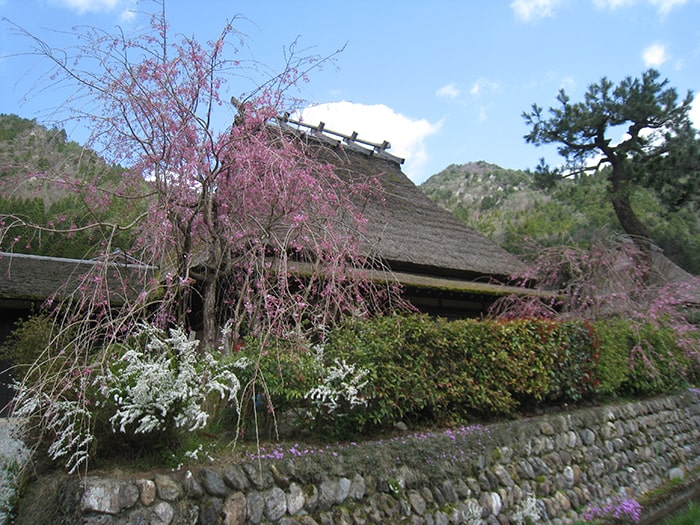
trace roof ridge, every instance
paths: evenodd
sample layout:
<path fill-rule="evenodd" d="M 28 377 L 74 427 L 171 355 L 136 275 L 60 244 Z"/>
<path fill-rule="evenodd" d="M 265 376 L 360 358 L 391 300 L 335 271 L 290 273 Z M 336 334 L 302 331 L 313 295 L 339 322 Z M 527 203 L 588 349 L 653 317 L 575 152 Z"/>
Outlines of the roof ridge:
<path fill-rule="evenodd" d="M 287 111 L 283 115 L 277 118 L 278 122 L 289 126 L 297 126 L 296 130 L 306 133 L 302 128 L 305 128 L 313 135 L 320 138 L 334 140 L 339 146 L 341 142 L 367 152 L 371 155 L 375 154 L 380 157 L 387 158 L 402 165 L 405 159 L 386 152 L 391 148 L 391 143 L 385 140 L 380 143 L 373 142 L 362 139 L 358 137 L 358 133 L 354 131 L 349 135 L 326 128 L 326 123 L 320 120 L 318 125 L 309 124 L 300 120 L 293 119 Z"/>

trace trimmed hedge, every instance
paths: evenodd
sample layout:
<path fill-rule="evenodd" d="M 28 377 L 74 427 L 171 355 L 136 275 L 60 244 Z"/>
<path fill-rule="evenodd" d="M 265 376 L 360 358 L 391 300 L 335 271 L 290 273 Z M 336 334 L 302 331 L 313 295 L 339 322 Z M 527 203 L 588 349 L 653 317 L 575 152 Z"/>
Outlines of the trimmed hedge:
<path fill-rule="evenodd" d="M 649 323 L 636 324 L 623 318 L 597 322 L 595 326 L 600 340 L 601 358 L 594 372 L 601 383 L 597 391 L 603 394 L 615 394 L 627 396 L 641 396 L 658 394 L 672 391 L 681 387 L 693 379 L 698 369 L 697 359 L 693 360 L 684 350 L 677 333 L 672 327 Z"/>
<path fill-rule="evenodd" d="M 273 347 L 253 338 L 246 341 L 245 348 L 226 358 L 235 362 L 246 356 L 249 365 L 235 368 L 242 385 L 241 405 L 252 425 L 254 418 L 274 434 L 275 423 L 281 415 L 296 413 L 296 423 L 331 437 L 394 427 L 399 422 L 421 425 L 446 424 L 518 413 L 545 404 L 569 403 L 596 396 L 645 396 L 670 392 L 697 378 L 698 360 L 688 348 L 684 349 L 674 328 L 657 323 L 636 323 L 624 318 L 589 323 L 577 320 L 561 321 L 538 319 L 449 321 L 418 314 L 395 315 L 363 320 L 354 319 L 330 332 L 323 344 L 311 348 L 296 341 L 276 341 Z M 333 413 L 314 410 L 307 394 L 322 382 L 327 367 L 340 360 L 368 371 L 369 386 L 361 391 L 367 406 L 345 406 Z M 36 359 L 37 341 L 45 336 L 47 319 L 39 317 L 22 321 L 0 352 L 21 367 Z"/>
<path fill-rule="evenodd" d="M 334 437 L 392 427 L 400 422 L 418 425 L 447 424 L 499 416 L 508 416 L 546 404 L 563 404 L 596 397 L 652 395 L 669 392 L 683 385 L 697 368 L 697 362 L 686 356 L 673 329 L 653 324 L 636 324 L 624 319 L 610 320 L 593 324 L 578 320 L 561 321 L 531 318 L 512 320 L 471 320 L 449 321 L 420 314 L 404 315 L 397 314 L 365 320 L 352 320 L 330 333 L 323 345 L 323 361 L 328 364 L 339 358 L 367 370 L 371 390 L 364 392 L 368 405 L 324 418 L 304 422 L 319 433 Z M 298 414 L 307 414 L 308 402 L 303 393 L 317 385 L 320 377 L 311 352 L 288 347 L 281 351 L 269 348 L 270 355 L 258 362 L 257 374 L 264 380 L 265 399 L 278 411 L 297 410 Z M 248 356 L 260 355 L 261 349 L 253 344 L 247 348 Z"/>
<path fill-rule="evenodd" d="M 448 321 L 421 315 L 394 315 L 366 321 L 354 321 L 331 333 L 325 350 L 329 356 L 341 356 L 369 370 L 373 388 L 367 408 L 352 415 L 358 430 L 374 427 L 390 426 L 400 421 L 419 423 L 446 423 L 466 420 L 473 416 L 484 417 L 513 414 L 522 405 L 532 405 L 547 401 L 576 401 L 593 392 L 595 385 L 594 371 L 598 362 L 597 338 L 591 326 L 577 321 L 558 322 L 546 320 L 528 319 L 509 321 L 480 321 L 474 320 Z"/>
<path fill-rule="evenodd" d="M 329 357 L 342 357 L 370 370 L 373 387 L 367 409 L 350 415 L 357 430 L 391 426 L 400 421 L 429 424 L 459 422 L 476 418 L 509 415 L 545 404 L 564 404 L 597 397 L 654 395 L 671 392 L 686 385 L 697 377 L 698 360 L 689 354 L 676 330 L 661 323 L 635 323 L 625 319 L 609 320 L 593 324 L 579 320 L 558 321 L 541 319 L 448 321 L 421 315 L 396 315 L 365 321 L 353 321 L 334 331 L 329 338 L 326 352 Z"/>

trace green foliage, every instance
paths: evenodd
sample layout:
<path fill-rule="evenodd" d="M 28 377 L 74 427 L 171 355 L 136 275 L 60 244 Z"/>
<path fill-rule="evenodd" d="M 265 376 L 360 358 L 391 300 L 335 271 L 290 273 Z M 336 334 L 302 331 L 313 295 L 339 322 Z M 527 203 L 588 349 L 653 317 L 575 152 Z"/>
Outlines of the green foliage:
<path fill-rule="evenodd" d="M 34 120 L 25 119 L 13 114 L 0 114 L 0 141 L 11 141 L 22 133 L 30 130 L 37 125 Z"/>
<path fill-rule="evenodd" d="M 671 518 L 666 519 L 664 522 L 665 525 L 697 525 L 700 521 L 700 505 L 691 501 L 686 508 Z"/>
<path fill-rule="evenodd" d="M 326 437 L 338 438 L 354 432 L 354 418 L 364 410 L 368 386 L 372 381 L 367 377 L 368 371 L 355 365 L 355 355 L 346 358 L 329 357 L 323 344 L 309 346 L 303 342 L 277 340 L 273 346 L 267 345 L 255 338 L 248 338 L 245 345 L 226 360 L 233 360 L 242 384 L 242 417 L 240 422 L 244 428 L 252 427 L 275 438 L 280 425 L 288 422 Z"/>
<path fill-rule="evenodd" d="M 12 363 L 12 371 L 17 380 L 32 383 L 40 381 L 47 377 L 61 374 L 66 362 L 66 356 L 57 349 L 68 346 L 75 333 L 69 329 L 57 331 L 53 319 L 45 315 L 37 314 L 16 321 L 13 330 L 0 346 L 0 360 L 5 360 Z"/>
<path fill-rule="evenodd" d="M 120 231 L 115 234 L 109 226 L 82 228 L 102 222 L 124 225 L 129 223 L 145 209 L 146 202 L 111 197 L 125 193 L 124 189 L 116 190 L 123 170 L 119 167 L 109 166 L 94 152 L 85 149 L 74 142 L 67 142 L 65 130 L 48 129 L 31 120 L 23 119 L 14 115 L 0 115 L 0 250 L 72 258 L 93 258 L 106 249 L 113 251 L 118 248 L 128 253 L 135 239 L 135 231 Z M 104 189 L 102 201 L 96 202 L 77 188 L 81 185 Z M 65 181 L 79 181 L 76 185 L 67 185 Z"/>
<path fill-rule="evenodd" d="M 600 381 L 598 390 L 601 394 L 642 395 L 652 395 L 672 391 L 686 384 L 690 375 L 694 373 L 698 363 L 688 357 L 679 343 L 678 333 L 670 326 L 648 322 L 642 324 L 633 322 L 628 319 L 613 319 L 595 323 L 595 328 L 600 340 L 600 360 L 595 372 Z"/>
<path fill-rule="evenodd" d="M 477 162 L 458 166 L 453 165 L 432 177 L 421 186 L 422 190 L 440 205 L 450 210 L 465 223 L 513 253 L 523 254 L 524 241 L 535 241 L 543 246 L 574 245 L 583 248 L 600 239 L 622 232 L 607 194 L 607 171 L 603 170 L 571 180 L 562 180 L 546 190 L 538 189 L 532 176 L 523 171 L 511 173 L 510 177 L 498 176 L 498 170 L 507 171 L 490 164 L 488 173 Z M 691 206 L 681 206 L 669 211 L 651 189 L 638 188 L 631 196 L 632 207 L 646 223 L 653 241 L 674 262 L 691 273 L 700 274 L 700 217 Z"/>
<path fill-rule="evenodd" d="M 51 330 L 51 320 L 42 316 L 32 316 L 27 318 L 18 320 L 15 324 L 13 330 L 0 347 L 0 359 L 9 361 L 16 365 L 27 365 L 35 361 L 49 342 Z"/>
<path fill-rule="evenodd" d="M 600 358 L 596 367 L 595 374 L 599 381 L 597 391 L 604 395 L 610 395 L 620 392 L 630 374 L 628 362 L 631 348 L 628 341 L 629 329 L 629 322 L 621 319 L 614 319 L 596 323 L 595 327 L 599 340 Z"/>
<path fill-rule="evenodd" d="M 5 231 L 0 248 L 7 251 L 32 254 L 82 259 L 96 257 L 108 242 L 113 250 L 118 248 L 125 252 L 129 251 L 134 239 L 134 232 L 122 231 L 115 233 L 107 226 L 79 229 L 99 221 L 123 223 L 136 216 L 139 207 L 128 208 L 123 202 L 114 201 L 110 207 L 101 211 L 101 216 L 96 216 L 82 201 L 79 196 L 72 195 L 63 197 L 50 204 L 38 197 L 4 197 L 0 194 L 0 213 L 15 216 L 32 226 L 17 225 L 8 227 Z M 59 230 L 77 230 L 66 233 L 43 230 L 32 225 Z M 6 225 L 13 219 L 5 219 Z"/>
<path fill-rule="evenodd" d="M 593 331 L 578 322 L 559 322 L 529 319 L 505 322 L 468 320 L 451 322 L 420 315 L 389 316 L 366 321 L 354 321 L 330 334 L 327 350 L 332 355 L 349 356 L 361 366 L 370 370 L 371 384 L 375 387 L 367 408 L 356 415 L 355 422 L 359 430 L 376 427 L 390 427 L 401 421 L 423 424 L 441 422 L 463 421 L 473 416 L 488 416 L 511 414 L 522 404 L 531 405 L 546 401 L 574 401 L 590 393 L 594 385 L 593 374 L 597 353 Z"/>
<path fill-rule="evenodd" d="M 605 77 L 598 82 L 589 85 L 582 101 L 573 103 L 563 89 L 559 91 L 556 107 L 550 107 L 546 118 L 543 108 L 536 104 L 522 115 L 531 131 L 523 138 L 534 145 L 555 144 L 558 152 L 565 162 L 564 168 L 558 168 L 551 173 L 561 178 L 596 172 L 599 166 L 608 166 L 603 172 L 609 184 L 605 187 L 608 199 L 613 206 L 619 226 L 643 249 L 648 249 L 650 238 L 647 221 L 633 205 L 632 199 L 636 190 L 643 188 L 651 192 L 665 210 L 672 211 L 684 207 L 697 213 L 700 196 L 700 141 L 689 117 L 693 96 L 690 92 L 680 101 L 676 90 L 668 86 L 668 80 L 661 79 L 658 71 L 649 68 L 638 78 L 626 77 L 616 85 Z M 623 139 L 613 144 L 614 137 L 620 128 L 628 129 Z M 543 162 L 538 169 L 540 177 L 549 170 Z"/>
<path fill-rule="evenodd" d="M 241 400 L 242 424 L 254 427 L 256 419 L 262 423 L 259 427 L 273 435 L 277 415 L 293 410 L 299 418 L 306 418 L 307 403 L 304 399 L 305 394 L 320 381 L 320 370 L 315 351 L 308 346 L 290 341 L 276 340 L 273 345 L 269 345 L 257 338 L 249 337 L 241 347 L 231 356 L 226 358 L 236 364 L 242 391 Z"/>

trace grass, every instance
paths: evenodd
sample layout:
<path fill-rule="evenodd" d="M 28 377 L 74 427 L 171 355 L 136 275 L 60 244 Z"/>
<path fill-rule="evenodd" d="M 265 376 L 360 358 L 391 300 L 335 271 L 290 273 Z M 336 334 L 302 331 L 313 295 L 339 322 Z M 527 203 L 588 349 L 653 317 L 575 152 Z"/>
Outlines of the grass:
<path fill-rule="evenodd" d="M 700 505 L 692 501 L 683 511 L 665 520 L 663 525 L 696 525 L 700 523 Z"/>

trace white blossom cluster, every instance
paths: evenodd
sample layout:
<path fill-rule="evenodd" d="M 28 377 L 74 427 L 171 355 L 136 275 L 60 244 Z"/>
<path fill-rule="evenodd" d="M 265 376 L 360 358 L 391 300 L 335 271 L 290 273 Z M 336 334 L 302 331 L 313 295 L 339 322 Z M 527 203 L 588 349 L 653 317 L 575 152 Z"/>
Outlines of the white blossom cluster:
<path fill-rule="evenodd" d="M 95 439 L 92 409 L 97 406 L 114 411 L 109 419 L 113 431 L 140 433 L 178 429 L 193 431 L 205 427 L 209 418 L 208 410 L 215 400 L 234 403 L 237 410 L 240 382 L 232 369 L 246 363 L 221 364 L 208 352 L 198 351 L 199 342 L 186 336 L 181 329 L 175 328 L 167 332 L 143 323 L 125 345 L 119 347 L 119 354 L 103 374 L 92 368 L 71 369 L 70 379 L 63 382 L 62 391 L 48 391 L 43 384 L 32 385 L 28 383 L 16 384 L 15 413 L 16 418 L 39 418 L 42 430 L 51 439 L 47 451 L 50 459 L 62 461 L 69 473 L 74 473 L 89 460 L 90 449 Z"/>
<path fill-rule="evenodd" d="M 152 326 L 143 324 L 137 338 L 145 334 L 148 340 L 142 348 L 129 348 L 114 366 L 109 369 L 102 383 L 107 397 L 117 408 L 110 420 L 113 430 L 123 432 L 145 433 L 167 429 L 170 424 L 177 428 L 193 431 L 205 427 L 209 414 L 204 406 L 214 393 L 222 400 L 236 402 L 240 386 L 239 380 L 231 370 L 222 366 L 207 352 L 197 352 L 198 340 L 189 339 L 180 328 L 171 329 L 169 334 Z"/>
<path fill-rule="evenodd" d="M 312 389 L 305 394 L 305 398 L 310 400 L 318 411 L 324 411 L 332 414 L 344 404 L 350 408 L 367 405 L 367 401 L 362 392 L 368 384 L 366 377 L 370 372 L 366 369 L 362 369 L 353 364 L 349 364 L 343 359 L 335 359 L 334 364 L 325 368 L 322 375 L 321 384 Z M 317 355 L 322 359 L 322 352 Z"/>
<path fill-rule="evenodd" d="M 32 417 L 37 414 L 43 414 L 45 430 L 51 435 L 53 440 L 46 451 L 51 459 L 64 461 L 65 466 L 69 473 L 74 473 L 87 461 L 89 454 L 89 448 L 94 439 L 91 429 L 92 415 L 83 402 L 66 399 L 53 399 L 44 392 L 21 385 L 16 385 L 17 393 L 16 402 L 17 408 L 13 415 L 19 419 Z"/>

